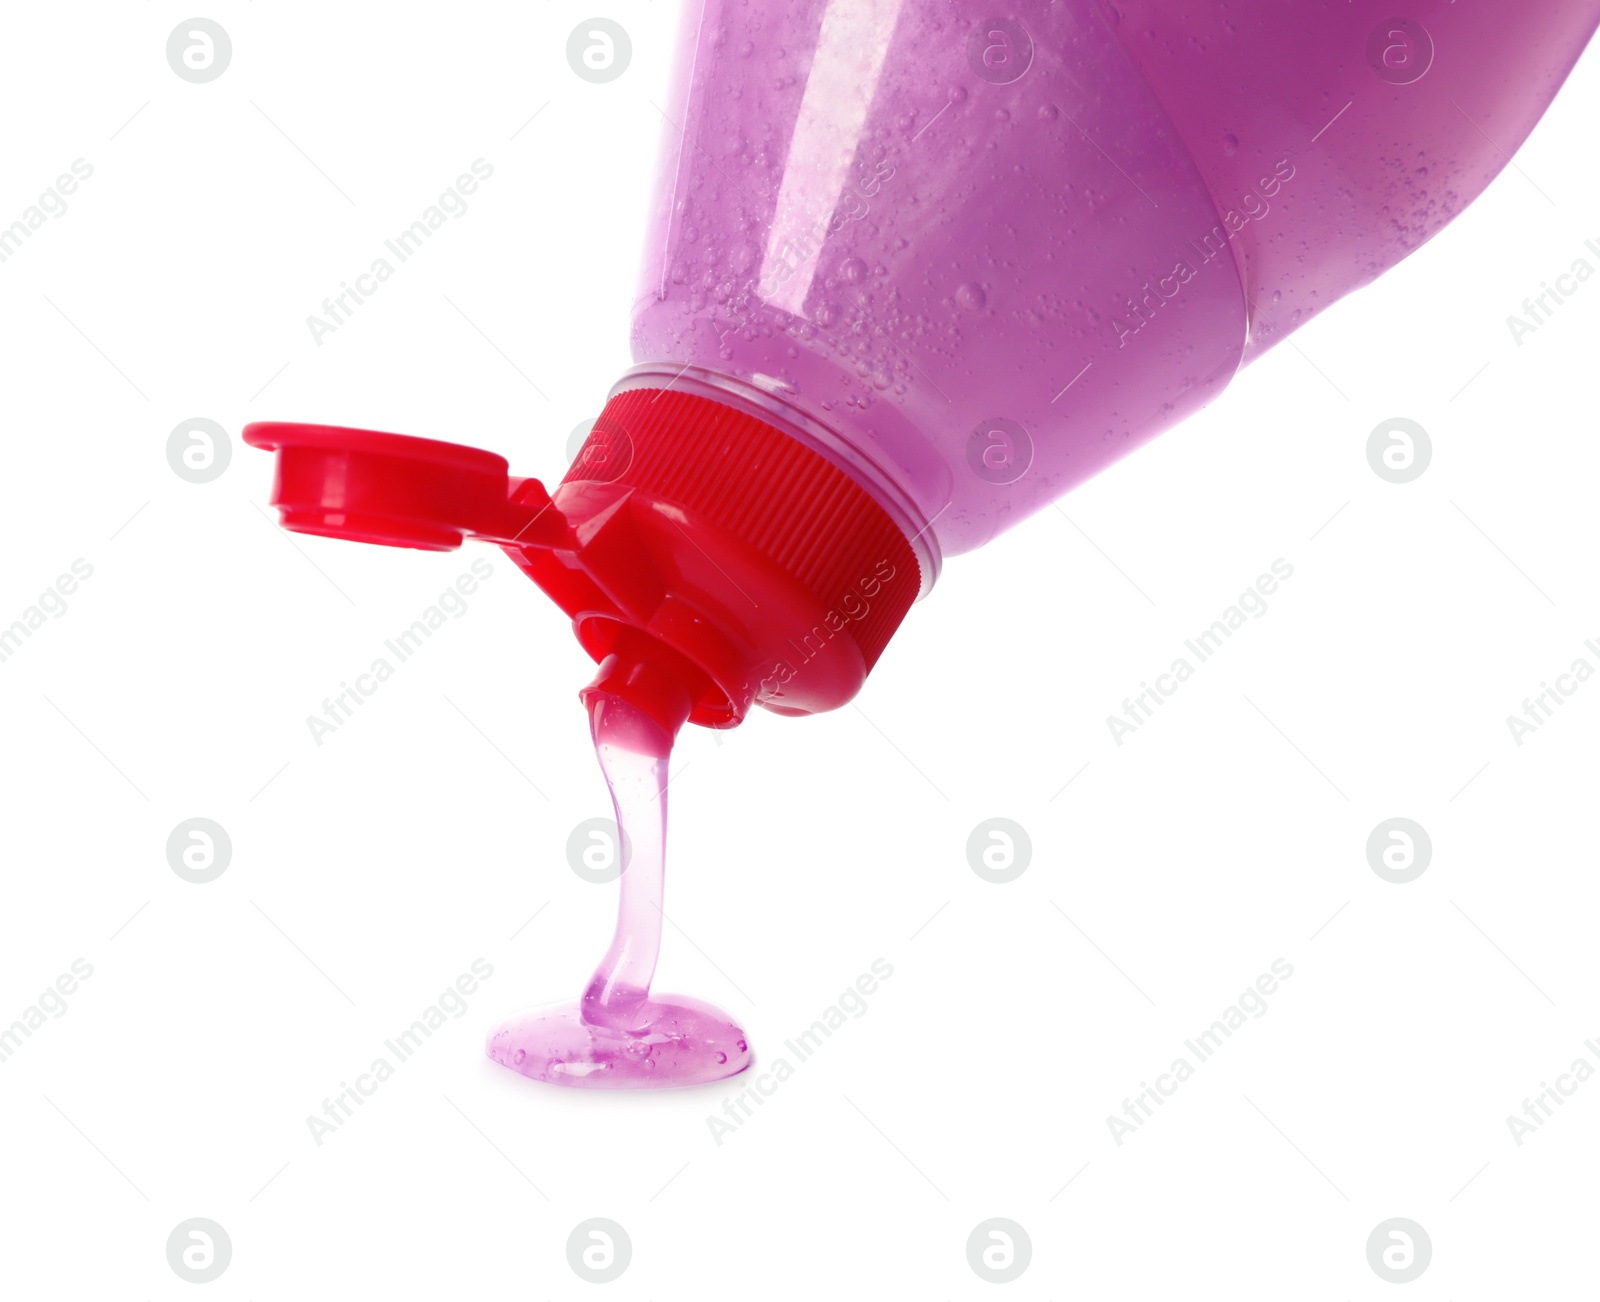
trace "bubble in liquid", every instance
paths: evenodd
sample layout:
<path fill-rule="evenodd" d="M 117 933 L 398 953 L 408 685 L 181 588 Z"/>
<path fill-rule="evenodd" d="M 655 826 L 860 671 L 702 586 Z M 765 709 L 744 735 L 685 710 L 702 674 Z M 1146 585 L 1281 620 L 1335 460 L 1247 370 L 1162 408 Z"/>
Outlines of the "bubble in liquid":
<path fill-rule="evenodd" d="M 726 1053 L 719 1051 L 714 1054 L 714 1056 L 717 1063 L 722 1064 L 726 1063 L 727 1059 Z"/>
<path fill-rule="evenodd" d="M 825 301 L 818 305 L 815 315 L 817 323 L 824 327 L 830 327 L 838 321 L 841 310 L 837 304 L 831 301 Z"/>
<path fill-rule="evenodd" d="M 986 294 L 980 285 L 975 282 L 966 282 L 959 286 L 955 293 L 955 300 L 958 306 L 966 310 L 978 310 L 986 306 Z"/>
<path fill-rule="evenodd" d="M 839 273 L 847 284 L 859 284 L 864 280 L 867 274 L 867 267 L 864 261 L 856 257 L 848 257 L 840 264 Z"/>
<path fill-rule="evenodd" d="M 520 1066 L 526 1060 L 526 1054 L 525 1050 L 519 1048 L 514 1052 L 512 1060 L 514 1065 Z"/>
<path fill-rule="evenodd" d="M 1231 157 L 1237 154 L 1239 147 L 1239 140 L 1234 134 L 1225 134 L 1222 139 L 1223 150 L 1226 156 Z"/>
<path fill-rule="evenodd" d="M 1037 114 L 1040 120 L 1045 121 L 1053 121 L 1057 119 L 1059 115 L 1059 110 L 1055 104 L 1048 103 L 1040 106 Z"/>
<path fill-rule="evenodd" d="M 748 1051 L 746 1042 L 743 1038 L 736 1040 L 736 1046 L 739 1052 L 743 1053 Z"/>

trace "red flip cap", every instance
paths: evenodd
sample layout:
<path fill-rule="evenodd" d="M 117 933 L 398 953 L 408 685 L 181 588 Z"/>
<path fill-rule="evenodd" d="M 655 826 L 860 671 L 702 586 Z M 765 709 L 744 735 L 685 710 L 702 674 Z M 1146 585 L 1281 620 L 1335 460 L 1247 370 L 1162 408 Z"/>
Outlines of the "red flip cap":
<path fill-rule="evenodd" d="M 511 477 L 506 460 L 487 451 L 421 438 L 331 426 L 259 422 L 244 429 L 245 443 L 278 453 L 272 498 L 286 529 L 356 541 L 429 550 L 454 550 L 468 536 L 499 545 L 570 617 L 580 642 L 601 667 L 590 689 L 622 694 L 674 734 L 685 720 L 712 727 L 733 727 L 755 703 L 785 715 L 836 709 L 855 695 L 919 591 L 919 564 L 902 530 L 854 479 L 814 450 L 770 424 L 709 398 L 662 389 L 635 389 L 613 396 L 553 497 L 537 480 Z"/>

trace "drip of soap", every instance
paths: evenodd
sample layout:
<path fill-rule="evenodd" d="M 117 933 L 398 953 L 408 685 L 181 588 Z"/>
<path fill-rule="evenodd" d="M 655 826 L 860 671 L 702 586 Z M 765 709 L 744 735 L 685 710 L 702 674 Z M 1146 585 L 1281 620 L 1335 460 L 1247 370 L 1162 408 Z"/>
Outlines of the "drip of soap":
<path fill-rule="evenodd" d="M 593 743 L 612 798 L 624 856 L 617 926 L 611 943 L 579 1000 L 516 1013 L 491 1032 L 486 1049 L 490 1058 L 523 1075 L 553 1084 L 602 1089 L 660 1088 L 705 1083 L 735 1075 L 749 1066 L 751 1057 L 743 1030 L 725 1013 L 704 1001 L 651 992 L 662 936 L 668 767 L 673 737 L 667 730 L 617 695 L 595 690 L 588 698 Z"/>

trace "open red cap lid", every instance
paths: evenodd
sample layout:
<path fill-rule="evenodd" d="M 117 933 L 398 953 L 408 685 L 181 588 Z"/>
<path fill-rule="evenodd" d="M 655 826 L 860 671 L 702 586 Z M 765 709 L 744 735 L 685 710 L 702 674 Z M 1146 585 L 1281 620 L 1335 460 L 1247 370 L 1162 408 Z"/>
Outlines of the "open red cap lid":
<path fill-rule="evenodd" d="M 686 718 L 708 726 L 732 726 L 756 703 L 780 714 L 806 714 L 835 708 L 853 698 L 919 592 L 921 570 L 900 526 L 849 474 L 800 440 L 761 419 L 714 399 L 665 389 L 633 389 L 614 395 L 553 497 L 536 480 L 512 478 L 502 456 L 437 440 L 335 426 L 265 422 L 246 427 L 245 443 L 278 453 L 272 500 L 290 530 L 399 547 L 451 551 L 469 536 L 498 544 L 566 612 L 583 647 L 602 665 L 601 681 L 622 685 L 674 732 Z"/>
<path fill-rule="evenodd" d="M 313 424 L 258 422 L 246 426 L 242 437 L 247 445 L 278 452 L 277 469 L 271 499 L 287 529 L 356 541 L 427 550 L 453 550 L 469 535 L 492 534 L 505 520 L 510 470 L 506 459 L 491 452 L 446 442 L 369 430 Z"/>

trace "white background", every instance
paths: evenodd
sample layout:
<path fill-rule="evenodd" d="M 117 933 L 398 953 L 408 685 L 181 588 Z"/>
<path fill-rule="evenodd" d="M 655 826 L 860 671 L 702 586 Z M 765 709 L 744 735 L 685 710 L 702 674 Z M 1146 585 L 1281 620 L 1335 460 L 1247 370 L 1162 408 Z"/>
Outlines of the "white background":
<path fill-rule="evenodd" d="M 305 723 L 472 560 L 285 536 L 264 514 L 271 460 L 236 440 L 249 418 L 320 420 L 431 435 L 496 449 L 521 473 L 559 479 L 567 437 L 619 376 L 678 6 L 620 5 L 635 57 L 621 80 L 589 86 L 567 69 L 566 36 L 589 9 L 562 3 L 438 8 L 218 3 L 235 52 L 220 80 L 189 85 L 164 60 L 178 6 L 9 7 L 0 70 L 0 221 L 11 222 L 80 156 L 95 173 L 0 271 L 2 624 L 82 557 L 94 575 L 0 670 L 6 828 L 0 1026 L 82 957 L 94 974 L 1 1068 L 0 1295 L 21 1298 L 193 1297 L 164 1257 L 172 1227 L 193 1216 L 222 1224 L 234 1253 L 212 1297 L 589 1297 L 565 1258 L 568 1232 L 593 1215 L 625 1226 L 634 1260 L 606 1297 L 988 1296 L 964 1249 L 980 1220 L 1010 1217 L 1033 1241 L 1017 1297 L 1388 1297 L 1364 1253 L 1373 1226 L 1403 1216 L 1426 1227 L 1434 1260 L 1408 1297 L 1591 1296 L 1600 1082 L 1589 1082 L 1519 1148 L 1505 1120 L 1600 1037 L 1593 812 L 1600 680 L 1517 747 L 1504 720 L 1600 637 L 1594 566 L 1596 283 L 1517 348 L 1505 317 L 1600 239 L 1600 73 L 1591 54 L 1506 175 L 1432 245 L 1249 369 L 1215 406 L 977 554 L 955 559 L 884 656 L 856 707 L 799 722 L 762 715 L 724 737 L 688 729 L 678 750 L 662 988 L 710 997 L 743 1020 L 762 1068 L 877 957 L 895 972 L 853 1020 L 719 1147 L 706 1123 L 745 1082 L 639 1097 L 557 1090 L 513 1076 L 482 1056 L 485 1028 L 516 1007 L 574 995 L 609 937 L 615 889 L 580 881 L 564 858 L 572 825 L 606 810 L 575 694 L 591 670 L 555 609 L 493 550 L 494 579 L 345 726 L 318 748 Z M 480 156 L 495 168 L 470 205 L 338 332 L 314 346 L 304 320 Z M 1117 747 L 1104 721 L 1280 556 L 1295 576 L 1144 728 Z M 319 1148 L 305 1122 L 477 957 L 495 973 L 441 1033 Z M 1120 1147 L 1106 1121 L 1278 957 L 1295 971 L 1254 1019 Z M 1434 461 L 1413 484 L 1386 484 L 1366 464 L 1368 433 L 1397 414 L 1429 429 Z M 167 468 L 168 433 L 194 415 L 220 421 L 234 442 L 228 473 L 196 486 Z M 235 850 L 221 879 L 195 886 L 167 866 L 167 834 L 195 815 L 221 822 Z M 1429 830 L 1434 860 L 1412 884 L 1381 881 L 1365 858 L 1368 833 L 1398 815 Z M 969 832 L 998 815 L 1029 830 L 1033 861 L 1015 883 L 981 881 L 965 858 Z"/>

